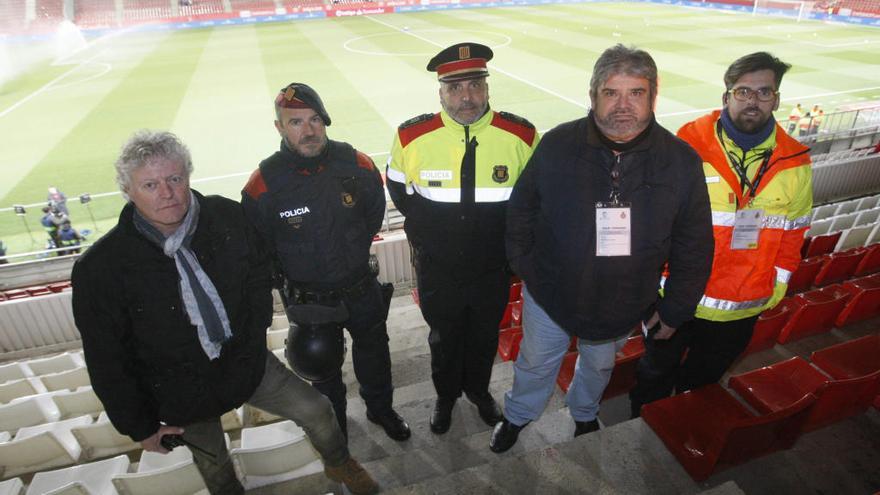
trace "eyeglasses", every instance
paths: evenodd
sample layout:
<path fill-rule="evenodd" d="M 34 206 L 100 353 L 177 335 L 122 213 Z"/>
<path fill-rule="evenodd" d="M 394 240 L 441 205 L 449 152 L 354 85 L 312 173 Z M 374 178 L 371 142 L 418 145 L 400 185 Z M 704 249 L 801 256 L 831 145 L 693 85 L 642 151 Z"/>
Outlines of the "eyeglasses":
<path fill-rule="evenodd" d="M 778 91 L 768 88 L 761 88 L 757 90 L 753 90 L 747 87 L 741 87 L 739 88 L 734 88 L 727 91 L 738 101 L 746 102 L 754 96 L 758 101 L 765 102 L 771 102 L 779 93 Z"/>

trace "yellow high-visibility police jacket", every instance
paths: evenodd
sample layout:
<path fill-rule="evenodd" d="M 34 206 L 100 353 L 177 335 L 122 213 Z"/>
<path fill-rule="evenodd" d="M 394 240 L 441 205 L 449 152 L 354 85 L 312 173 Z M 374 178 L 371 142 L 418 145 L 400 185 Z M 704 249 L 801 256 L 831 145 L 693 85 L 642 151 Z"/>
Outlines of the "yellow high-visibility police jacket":
<path fill-rule="evenodd" d="M 489 270 L 505 266 L 504 235 L 506 205 L 515 184 L 539 140 L 537 131 L 528 121 L 509 113 L 490 110 L 471 125 L 460 125 L 444 111 L 420 116 L 403 123 L 396 132 L 387 164 L 386 176 L 389 193 L 398 210 L 406 217 L 405 229 L 418 257 L 431 260 L 424 264 L 462 281 L 472 280 Z"/>
<path fill-rule="evenodd" d="M 790 277 L 800 262 L 800 249 L 809 226 L 812 203 L 812 176 L 809 149 L 787 135 L 778 124 L 766 141 L 744 154 L 724 132 L 719 123 L 720 110 L 683 125 L 677 135 L 690 144 L 701 156 L 712 210 L 715 245 L 713 266 L 709 281 L 696 312 L 698 318 L 716 321 L 730 321 L 750 317 L 774 306 L 784 297 Z M 758 230 L 757 245 L 748 249 L 733 249 L 731 243 L 737 210 L 761 210 L 763 214 Z M 746 165 L 747 177 L 753 183 L 763 163 L 765 170 L 755 191 L 744 188 L 730 161 L 728 152 Z"/>

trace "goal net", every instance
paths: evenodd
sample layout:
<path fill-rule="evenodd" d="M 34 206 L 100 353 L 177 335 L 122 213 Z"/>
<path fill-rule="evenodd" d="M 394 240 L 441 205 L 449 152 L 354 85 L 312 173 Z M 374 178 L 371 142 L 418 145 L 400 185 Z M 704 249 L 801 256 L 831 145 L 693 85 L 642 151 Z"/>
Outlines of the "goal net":
<path fill-rule="evenodd" d="M 817 2 L 813 1 L 789 0 L 754 0 L 753 15 L 761 14 L 765 15 L 786 16 L 784 17 L 796 18 L 798 22 L 809 18 L 809 16 Z"/>

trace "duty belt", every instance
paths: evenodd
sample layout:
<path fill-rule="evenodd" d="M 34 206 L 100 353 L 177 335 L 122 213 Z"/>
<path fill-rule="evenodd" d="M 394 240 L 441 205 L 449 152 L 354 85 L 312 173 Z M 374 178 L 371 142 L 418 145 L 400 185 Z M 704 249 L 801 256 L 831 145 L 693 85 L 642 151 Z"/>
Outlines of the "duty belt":
<path fill-rule="evenodd" d="M 294 282 L 290 282 L 288 290 L 291 304 L 304 304 L 335 305 L 344 298 L 357 298 L 367 293 L 370 286 L 375 277 L 373 274 L 369 274 L 364 277 L 350 286 L 341 288 L 325 290 L 316 290 L 299 287 L 296 286 Z"/>

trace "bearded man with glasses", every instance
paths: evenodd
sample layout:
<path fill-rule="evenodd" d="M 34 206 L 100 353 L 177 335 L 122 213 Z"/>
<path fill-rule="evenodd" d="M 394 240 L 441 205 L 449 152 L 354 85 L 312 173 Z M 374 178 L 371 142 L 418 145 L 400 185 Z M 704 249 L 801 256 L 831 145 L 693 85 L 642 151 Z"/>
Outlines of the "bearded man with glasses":
<path fill-rule="evenodd" d="M 669 396 L 674 390 L 678 393 L 718 381 L 747 346 L 760 313 L 775 306 L 785 295 L 792 272 L 797 268 L 804 236 L 809 227 L 812 204 L 812 185 L 809 149 L 788 135 L 772 116 L 780 101 L 779 87 L 783 76 L 790 66 L 765 51 L 741 57 L 729 67 L 724 76 L 726 90 L 722 95 L 723 108 L 684 125 L 677 134 L 701 155 L 712 210 L 715 245 L 712 272 L 694 319 L 680 327 L 670 335 L 657 334 L 646 340 L 646 353 L 638 365 L 638 384 L 630 393 L 633 417 L 638 416 L 642 405 Z"/>

